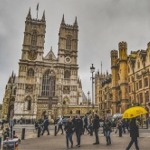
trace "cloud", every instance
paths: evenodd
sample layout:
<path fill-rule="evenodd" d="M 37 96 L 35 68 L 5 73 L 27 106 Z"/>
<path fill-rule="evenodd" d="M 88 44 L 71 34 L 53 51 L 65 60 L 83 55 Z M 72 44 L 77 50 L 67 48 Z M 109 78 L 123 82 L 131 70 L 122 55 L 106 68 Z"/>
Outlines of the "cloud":
<path fill-rule="evenodd" d="M 101 60 L 103 64 L 102 69 L 105 73 L 107 69 L 110 73 L 110 51 L 114 49 L 118 49 L 118 43 L 121 41 L 126 41 L 128 44 L 128 54 L 131 50 L 146 49 L 147 44 L 150 40 L 150 20 L 149 16 L 150 12 L 150 1 L 148 0 L 141 1 L 141 0 L 82 0 L 44 0 L 40 1 L 36 0 L 28 1 L 30 0 L 22 0 L 24 1 L 16 0 L 11 1 L 9 0 L 1 1 L 0 10 L 0 53 L 1 51 L 0 60 L 0 101 L 1 103 L 4 95 L 5 86 L 12 71 L 18 74 L 18 63 L 21 56 L 24 31 L 25 23 L 25 19 L 29 9 L 31 7 L 32 16 L 36 18 L 36 6 L 38 2 L 39 4 L 39 19 L 45 9 L 46 14 L 46 33 L 45 42 L 44 55 L 46 55 L 52 45 L 55 55 L 57 55 L 58 47 L 58 35 L 60 23 L 64 13 L 66 23 L 73 24 L 73 23 L 77 15 L 79 27 L 78 60 L 79 66 L 79 75 L 82 80 L 82 85 L 83 89 L 87 94 L 87 91 L 91 91 L 90 68 L 91 64 L 93 63 L 97 70 L 101 70 Z"/>

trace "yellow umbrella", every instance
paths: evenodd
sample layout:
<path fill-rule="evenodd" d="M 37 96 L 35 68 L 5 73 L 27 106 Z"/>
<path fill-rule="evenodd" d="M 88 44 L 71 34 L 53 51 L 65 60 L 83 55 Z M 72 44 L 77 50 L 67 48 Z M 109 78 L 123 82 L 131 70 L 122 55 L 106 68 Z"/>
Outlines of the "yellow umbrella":
<path fill-rule="evenodd" d="M 145 110 L 146 109 L 140 106 L 134 106 L 136 107 L 132 107 L 126 110 L 123 114 L 122 118 L 133 118 L 144 114 L 149 113 Z"/>

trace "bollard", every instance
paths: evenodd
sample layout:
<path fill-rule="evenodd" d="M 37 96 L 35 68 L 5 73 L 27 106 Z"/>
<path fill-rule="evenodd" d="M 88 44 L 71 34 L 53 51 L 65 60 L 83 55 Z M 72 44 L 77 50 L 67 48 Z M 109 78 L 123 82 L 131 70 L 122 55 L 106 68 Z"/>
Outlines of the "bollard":
<path fill-rule="evenodd" d="M 40 137 L 41 129 L 39 125 L 38 124 L 38 128 L 37 137 Z"/>
<path fill-rule="evenodd" d="M 25 128 L 22 128 L 22 131 L 21 140 L 24 140 L 25 138 Z"/>
<path fill-rule="evenodd" d="M 57 125 L 55 125 L 54 137 L 55 136 L 57 135 Z"/>
<path fill-rule="evenodd" d="M 2 137 L 0 137 L 0 150 L 2 146 Z"/>

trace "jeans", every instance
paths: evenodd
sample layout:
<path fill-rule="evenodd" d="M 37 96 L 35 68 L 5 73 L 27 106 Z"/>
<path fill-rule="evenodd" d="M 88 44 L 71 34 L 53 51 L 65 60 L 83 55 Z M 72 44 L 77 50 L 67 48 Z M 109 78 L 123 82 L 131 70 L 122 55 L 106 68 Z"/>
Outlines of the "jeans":
<path fill-rule="evenodd" d="M 95 136 L 96 140 L 96 143 L 99 143 L 98 130 L 99 129 L 94 129 Z"/>
<path fill-rule="evenodd" d="M 105 133 L 107 145 L 110 145 L 111 144 L 110 131 L 105 131 Z"/>
<path fill-rule="evenodd" d="M 93 129 L 92 125 L 89 125 L 88 129 L 89 128 L 90 135 L 92 136 L 93 134 Z"/>
<path fill-rule="evenodd" d="M 72 133 L 66 133 L 66 144 L 68 149 L 69 145 L 69 140 L 71 144 L 71 148 L 73 146 L 72 135 Z"/>
<path fill-rule="evenodd" d="M 76 131 L 77 143 L 77 145 L 80 145 L 81 139 L 81 132 Z"/>

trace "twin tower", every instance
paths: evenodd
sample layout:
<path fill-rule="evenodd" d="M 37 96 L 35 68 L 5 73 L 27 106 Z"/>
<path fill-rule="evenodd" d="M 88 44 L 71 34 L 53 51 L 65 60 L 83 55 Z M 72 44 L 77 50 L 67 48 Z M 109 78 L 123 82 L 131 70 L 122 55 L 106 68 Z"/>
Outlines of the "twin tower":
<path fill-rule="evenodd" d="M 117 112 L 124 112 L 125 109 L 127 109 L 128 101 L 128 85 L 127 76 L 128 78 L 127 61 L 128 57 L 127 52 L 127 43 L 125 42 L 120 42 L 119 45 L 119 58 L 118 55 L 118 51 L 116 50 L 112 50 L 111 53 L 111 61 L 112 79 L 112 106 L 113 114 Z"/>

